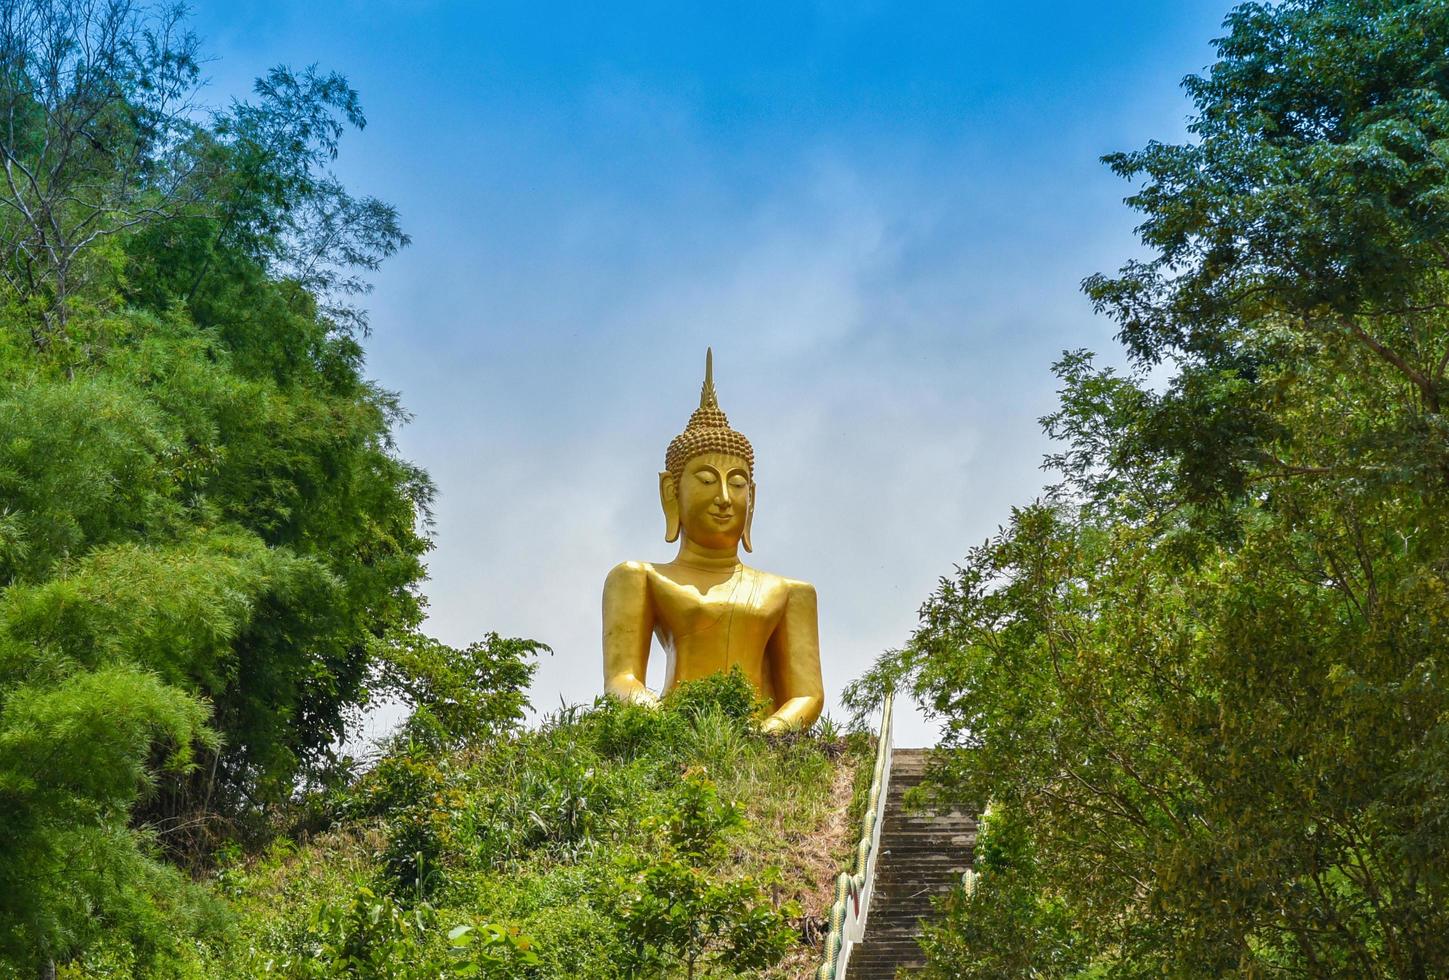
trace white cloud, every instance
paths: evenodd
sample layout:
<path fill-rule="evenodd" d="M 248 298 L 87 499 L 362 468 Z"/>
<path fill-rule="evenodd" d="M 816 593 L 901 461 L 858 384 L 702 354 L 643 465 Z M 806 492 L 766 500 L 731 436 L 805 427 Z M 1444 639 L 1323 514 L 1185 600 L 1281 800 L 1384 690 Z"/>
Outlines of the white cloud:
<path fill-rule="evenodd" d="M 942 222 L 969 220 L 970 209 L 937 187 L 924 196 L 890 174 L 863 173 L 818 152 L 759 192 L 753 206 L 737 213 L 707 188 L 681 192 L 708 205 L 691 213 L 599 207 L 581 224 L 564 200 L 509 261 L 448 285 L 448 308 L 486 310 L 421 351 L 379 335 L 379 368 L 420 416 L 402 435 L 403 448 L 431 471 L 440 487 L 429 627 L 445 640 L 462 644 L 490 630 L 542 639 L 557 651 L 540 665 L 533 700 L 542 710 L 591 698 L 601 689 L 599 592 L 607 569 L 622 559 L 667 559 L 654 485 L 664 448 L 696 403 L 705 345 L 713 344 L 722 406 L 756 445 L 761 493 L 754 561 L 769 570 L 814 581 L 821 593 L 821 633 L 831 698 L 882 651 L 907 639 L 918 607 L 952 563 L 1041 485 L 1036 417 L 1051 401 L 1047 362 L 1070 324 L 1053 322 L 1073 281 L 1053 294 L 1001 276 L 983 283 L 980 260 L 967 252 L 941 254 Z M 903 743 L 933 740 L 930 727 L 909 717 L 900 727 Z M 411 292 L 407 317 L 427 316 L 427 296 Z M 389 292 L 379 289 L 380 320 L 404 317 L 388 311 Z M 567 228 L 566 245 L 550 233 Z"/>

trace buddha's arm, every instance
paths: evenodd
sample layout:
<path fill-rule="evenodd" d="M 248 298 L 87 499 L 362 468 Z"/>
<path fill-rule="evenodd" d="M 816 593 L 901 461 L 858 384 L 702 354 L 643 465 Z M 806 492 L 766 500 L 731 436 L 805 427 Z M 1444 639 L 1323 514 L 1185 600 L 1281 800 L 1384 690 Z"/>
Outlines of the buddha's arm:
<path fill-rule="evenodd" d="M 652 635 L 653 613 L 650 602 L 646 568 L 639 562 L 625 562 L 615 567 L 606 578 L 603 596 L 603 634 L 605 689 L 607 693 L 623 700 L 654 704 L 658 699 L 646 688 L 645 679 Z"/>
<path fill-rule="evenodd" d="M 778 707 L 762 726 L 766 732 L 809 728 L 819 716 L 823 707 L 823 685 L 820 662 L 816 593 L 812 585 L 792 582 L 784 614 L 767 646 L 774 678 Z"/>

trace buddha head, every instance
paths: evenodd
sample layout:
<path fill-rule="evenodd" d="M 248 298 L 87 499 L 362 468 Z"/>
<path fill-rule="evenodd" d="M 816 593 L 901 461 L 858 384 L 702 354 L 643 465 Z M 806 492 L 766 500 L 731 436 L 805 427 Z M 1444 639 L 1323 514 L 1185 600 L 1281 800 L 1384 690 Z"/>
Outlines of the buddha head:
<path fill-rule="evenodd" d="M 705 379 L 702 388 L 699 408 L 693 413 L 686 428 L 670 443 L 666 455 L 666 469 L 659 474 L 661 502 L 666 520 L 666 542 L 675 542 L 682 531 L 688 541 L 710 549 L 729 550 L 740 544 L 751 552 L 750 530 L 755 500 L 752 447 L 745 436 L 729 427 L 728 419 L 719 408 L 712 378 L 712 350 L 707 350 Z"/>

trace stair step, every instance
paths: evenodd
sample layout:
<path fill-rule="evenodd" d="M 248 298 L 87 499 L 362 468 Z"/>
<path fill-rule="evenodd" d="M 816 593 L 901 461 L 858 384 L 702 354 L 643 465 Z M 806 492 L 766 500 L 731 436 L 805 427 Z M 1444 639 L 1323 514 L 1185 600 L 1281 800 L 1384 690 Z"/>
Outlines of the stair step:
<path fill-rule="evenodd" d="M 897 749 L 893 754 L 867 928 L 863 941 L 852 949 L 847 980 L 895 980 L 897 969 L 923 966 L 924 956 L 917 941 L 922 931 L 922 922 L 936 915 L 935 903 L 959 885 L 964 872 L 972 867 L 978 824 L 977 815 L 953 808 L 906 809 L 904 802 L 905 792 L 923 782 L 930 749 Z"/>

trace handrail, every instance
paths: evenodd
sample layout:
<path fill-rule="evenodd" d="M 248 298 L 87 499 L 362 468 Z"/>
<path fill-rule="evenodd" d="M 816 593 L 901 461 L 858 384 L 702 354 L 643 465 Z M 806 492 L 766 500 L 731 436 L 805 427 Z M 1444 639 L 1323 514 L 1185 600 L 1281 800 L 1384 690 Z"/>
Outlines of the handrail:
<path fill-rule="evenodd" d="M 863 939 L 874 882 L 874 873 L 889 781 L 893 743 L 893 727 L 892 720 L 893 694 L 887 693 L 882 705 L 875 764 L 860 840 L 856 849 L 853 873 L 840 873 L 836 887 L 836 896 L 829 915 L 830 930 L 827 936 L 821 964 L 816 973 L 817 980 L 844 980 L 852 947 Z"/>

